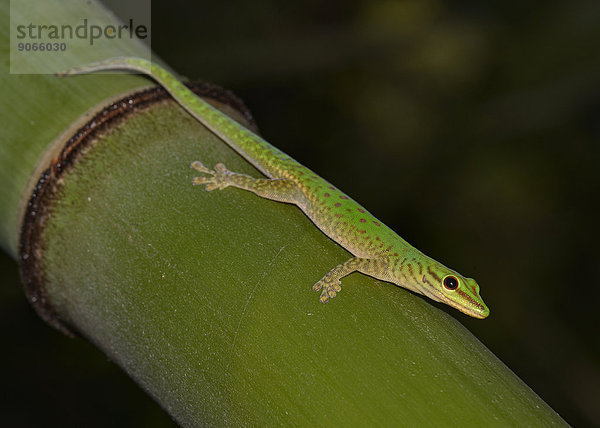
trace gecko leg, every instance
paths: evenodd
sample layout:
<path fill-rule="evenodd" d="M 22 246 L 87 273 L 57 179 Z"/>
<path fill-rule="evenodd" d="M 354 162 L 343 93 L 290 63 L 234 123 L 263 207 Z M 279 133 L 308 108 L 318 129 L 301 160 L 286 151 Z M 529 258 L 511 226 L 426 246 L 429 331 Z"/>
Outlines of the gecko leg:
<path fill-rule="evenodd" d="M 322 290 L 319 300 L 323 303 L 327 303 L 330 298 L 334 298 L 341 289 L 341 278 L 342 278 L 356 271 L 378 278 L 381 278 L 385 271 L 387 263 L 382 260 L 354 257 L 335 267 L 330 271 L 311 288 L 315 291 Z"/>
<path fill-rule="evenodd" d="M 221 163 L 216 164 L 213 171 L 198 161 L 194 161 L 191 165 L 192 168 L 206 175 L 194 177 L 192 181 L 193 185 L 206 185 L 205 190 L 210 191 L 217 189 L 220 190 L 230 186 L 253 192 L 259 196 L 264 198 L 287 203 L 301 204 L 304 199 L 304 197 L 296 182 L 286 179 L 259 179 L 243 174 L 235 173 L 229 170 Z"/>

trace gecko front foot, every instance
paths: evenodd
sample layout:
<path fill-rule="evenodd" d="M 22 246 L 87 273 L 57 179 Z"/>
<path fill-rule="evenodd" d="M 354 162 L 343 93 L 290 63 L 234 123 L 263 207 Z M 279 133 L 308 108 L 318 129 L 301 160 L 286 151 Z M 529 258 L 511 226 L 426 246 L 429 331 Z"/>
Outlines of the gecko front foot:
<path fill-rule="evenodd" d="M 341 291 L 341 283 L 340 279 L 353 272 L 358 270 L 362 272 L 371 272 L 367 269 L 373 261 L 372 260 L 355 257 L 335 267 L 330 271 L 319 281 L 311 287 L 315 291 L 322 290 L 320 298 L 321 303 L 326 303 L 330 298 L 334 298 L 337 293 Z"/>
<path fill-rule="evenodd" d="M 316 292 L 322 289 L 321 295 L 319 299 L 321 303 L 327 303 L 330 298 L 334 298 L 337 293 L 341 291 L 341 281 L 338 279 L 334 279 L 327 275 L 312 286 L 312 290 Z"/>
<path fill-rule="evenodd" d="M 221 163 L 216 164 L 213 171 L 198 161 L 193 161 L 190 167 L 202 173 L 210 175 L 208 176 L 198 176 L 193 178 L 192 183 L 195 185 L 206 185 L 205 190 L 210 191 L 217 189 L 221 190 L 229 186 L 230 182 L 229 177 L 232 173 Z"/>

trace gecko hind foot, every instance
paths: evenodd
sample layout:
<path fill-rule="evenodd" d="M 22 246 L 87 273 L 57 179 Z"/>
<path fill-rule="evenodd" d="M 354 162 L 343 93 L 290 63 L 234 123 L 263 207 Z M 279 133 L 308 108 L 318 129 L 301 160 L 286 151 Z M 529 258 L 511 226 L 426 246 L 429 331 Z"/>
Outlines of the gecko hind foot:
<path fill-rule="evenodd" d="M 229 186 L 229 181 L 228 176 L 232 173 L 221 163 L 215 164 L 214 170 L 209 169 L 199 161 L 193 161 L 190 167 L 202 173 L 210 175 L 208 176 L 197 176 L 193 178 L 192 183 L 194 185 L 206 185 L 205 190 L 210 191 L 217 189 L 223 189 Z"/>
<path fill-rule="evenodd" d="M 322 303 L 327 303 L 330 299 L 335 297 L 337 293 L 341 291 L 341 280 L 328 280 L 327 278 L 323 278 L 312 286 L 313 291 L 317 292 L 321 290 L 321 294 L 319 300 Z"/>

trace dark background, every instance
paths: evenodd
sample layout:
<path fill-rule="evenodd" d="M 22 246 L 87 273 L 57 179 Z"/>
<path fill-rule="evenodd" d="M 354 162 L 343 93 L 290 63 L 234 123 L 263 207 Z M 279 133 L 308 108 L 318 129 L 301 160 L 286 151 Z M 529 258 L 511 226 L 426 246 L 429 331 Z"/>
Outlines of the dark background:
<path fill-rule="evenodd" d="M 192 79 L 212 81 L 230 89 L 247 102 L 267 139 L 347 192 L 416 247 L 435 258 L 478 280 L 492 316 L 483 322 L 450 311 L 569 423 L 578 426 L 600 426 L 599 255 L 597 224 L 600 147 L 600 2 L 594 0 L 523 2 L 517 0 L 487 1 L 319 1 L 285 2 L 270 0 L 203 2 L 153 0 L 152 42 L 154 51 L 176 70 Z M 109 360 L 85 341 L 68 339 L 43 324 L 25 301 L 15 262 L 0 253 L 3 283 L 0 292 L 3 379 L 2 418 L 13 426 L 83 425 L 88 426 L 163 426 L 171 424 L 169 417 Z"/>

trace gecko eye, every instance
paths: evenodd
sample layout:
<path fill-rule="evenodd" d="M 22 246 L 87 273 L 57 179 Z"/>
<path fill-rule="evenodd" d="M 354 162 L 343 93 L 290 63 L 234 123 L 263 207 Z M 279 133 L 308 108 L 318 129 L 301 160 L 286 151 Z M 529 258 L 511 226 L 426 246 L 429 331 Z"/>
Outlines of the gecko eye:
<path fill-rule="evenodd" d="M 443 284 L 446 289 L 450 290 L 454 290 L 458 288 L 459 282 L 457 278 L 453 276 L 446 276 L 443 280 Z"/>

